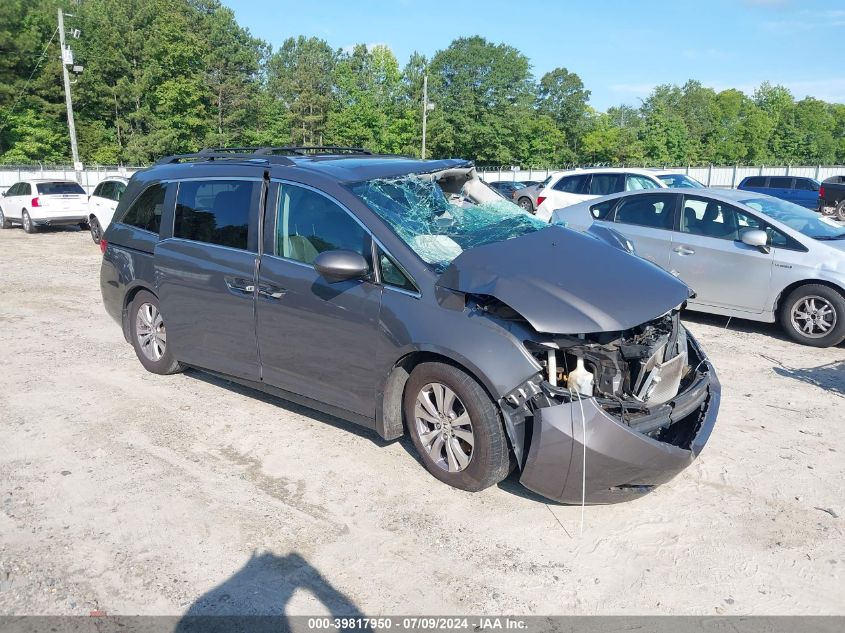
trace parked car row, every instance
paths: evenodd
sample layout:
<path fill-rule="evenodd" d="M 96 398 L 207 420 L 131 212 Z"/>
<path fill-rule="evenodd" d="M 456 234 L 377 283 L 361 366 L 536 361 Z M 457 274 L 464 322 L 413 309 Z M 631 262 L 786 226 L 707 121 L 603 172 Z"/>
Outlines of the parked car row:
<path fill-rule="evenodd" d="M 83 188 L 75 181 L 40 179 L 26 179 L 14 184 L 1 195 L 0 202 L 0 228 L 5 229 L 18 223 L 26 233 L 32 233 L 42 226 L 78 225 L 90 229 L 93 240 L 98 243 L 104 231 L 110 223 L 121 196 L 126 188 L 128 179 L 120 177 L 113 177 L 104 180 L 98 184 L 90 196 L 86 194 Z"/>

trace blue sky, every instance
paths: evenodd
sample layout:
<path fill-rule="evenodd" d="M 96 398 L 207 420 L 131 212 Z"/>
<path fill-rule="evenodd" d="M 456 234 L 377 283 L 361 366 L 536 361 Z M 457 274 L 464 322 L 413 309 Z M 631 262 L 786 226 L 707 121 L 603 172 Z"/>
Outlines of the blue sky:
<path fill-rule="evenodd" d="M 621 103 L 638 105 L 654 85 L 697 79 L 716 89 L 738 88 L 750 94 L 763 80 L 786 85 L 798 99 L 808 95 L 845 104 L 845 74 L 842 45 L 845 28 L 845 2 L 841 0 L 699 0 L 695 1 L 617 0 L 542 1 L 536 0 L 475 0 L 471 2 L 432 0 L 223 0 L 235 13 L 239 23 L 277 48 L 286 37 L 300 35 L 323 37 L 334 48 L 345 48 L 357 43 L 389 45 L 402 66 L 415 49 L 429 57 L 459 36 L 481 35 L 492 42 L 513 45 L 529 58 L 536 77 L 560 65 L 578 73 L 592 94 L 591 105 L 600 110 Z"/>

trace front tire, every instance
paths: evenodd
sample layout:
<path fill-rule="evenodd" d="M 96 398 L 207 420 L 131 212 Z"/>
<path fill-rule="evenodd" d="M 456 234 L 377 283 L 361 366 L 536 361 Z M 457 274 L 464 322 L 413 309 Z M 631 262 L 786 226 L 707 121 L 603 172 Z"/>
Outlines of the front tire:
<path fill-rule="evenodd" d="M 158 299 L 155 295 L 146 291 L 139 291 L 130 304 L 129 312 L 131 340 L 137 356 L 142 365 L 153 374 L 168 375 L 183 371 L 184 367 L 173 356 L 167 344 L 166 331 Z"/>
<path fill-rule="evenodd" d="M 475 380 L 457 367 L 439 362 L 427 362 L 414 367 L 406 385 L 403 401 L 404 419 L 411 438 L 426 468 L 434 477 L 451 486 L 468 491 L 478 491 L 500 482 L 508 475 L 510 467 L 509 448 L 498 409 L 486 392 Z"/>
<path fill-rule="evenodd" d="M 781 325 L 789 337 L 802 344 L 817 347 L 828 347 L 837 345 L 845 339 L 845 296 L 831 287 L 819 284 L 807 284 L 794 289 L 782 303 L 780 310 L 780 319 Z"/>
<path fill-rule="evenodd" d="M 23 209 L 22 214 L 22 223 L 23 229 L 27 234 L 31 234 L 35 233 L 37 229 L 35 225 L 32 221 L 27 211 Z"/>
<path fill-rule="evenodd" d="M 95 244 L 99 244 L 102 238 L 103 231 L 101 225 L 96 217 L 91 217 L 88 224 L 89 224 L 91 236 Z"/>
<path fill-rule="evenodd" d="M 7 229 L 11 227 L 11 223 L 5 216 L 2 209 L 0 209 L 0 230 L 5 229 Z"/>

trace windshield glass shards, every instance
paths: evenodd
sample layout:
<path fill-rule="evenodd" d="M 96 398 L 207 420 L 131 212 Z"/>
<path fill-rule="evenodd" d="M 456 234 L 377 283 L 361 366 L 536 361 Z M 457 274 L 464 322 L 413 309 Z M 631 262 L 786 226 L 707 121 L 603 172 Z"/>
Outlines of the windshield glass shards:
<path fill-rule="evenodd" d="M 464 250 L 513 238 L 548 227 L 547 223 L 527 213 L 516 205 L 504 199 L 476 204 L 468 196 L 455 194 L 448 197 L 433 179 L 413 175 L 392 179 L 377 179 L 353 184 L 350 189 L 374 212 L 385 221 L 412 250 L 437 271 L 441 272 Z"/>

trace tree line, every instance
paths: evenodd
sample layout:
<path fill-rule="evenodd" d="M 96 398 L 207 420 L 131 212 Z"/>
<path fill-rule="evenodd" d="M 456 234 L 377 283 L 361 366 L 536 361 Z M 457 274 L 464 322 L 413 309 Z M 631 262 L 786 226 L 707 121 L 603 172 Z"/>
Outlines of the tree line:
<path fill-rule="evenodd" d="M 70 40 L 76 63 L 85 67 L 72 86 L 81 161 L 85 163 L 146 165 L 162 155 L 194 151 L 207 146 L 287 145 L 359 145 L 378 152 L 420 155 L 423 77 L 428 74 L 429 100 L 436 105 L 428 117 L 427 153 L 429 157 L 465 157 L 484 165 L 517 165 L 540 168 L 577 164 L 695 165 L 699 164 L 845 164 L 845 106 L 808 97 L 797 101 L 784 86 L 763 83 L 750 96 L 735 88 L 718 92 L 692 79 L 683 85 L 658 85 L 638 108 L 623 104 L 600 113 L 589 105 L 590 92 L 576 73 L 561 66 L 535 79 L 529 59 L 513 46 L 492 43 L 479 36 L 459 38 L 430 58 L 415 52 L 402 68 L 388 47 L 359 45 L 339 51 L 317 37 L 288 38 L 276 49 L 238 24 L 232 11 L 215 0 L 3 0 L 0 4 L 0 164 L 67 163 L 70 155 L 56 24 L 56 8 L 61 6 L 74 16 L 66 19 L 67 30 L 80 29 L 80 38 Z"/>

